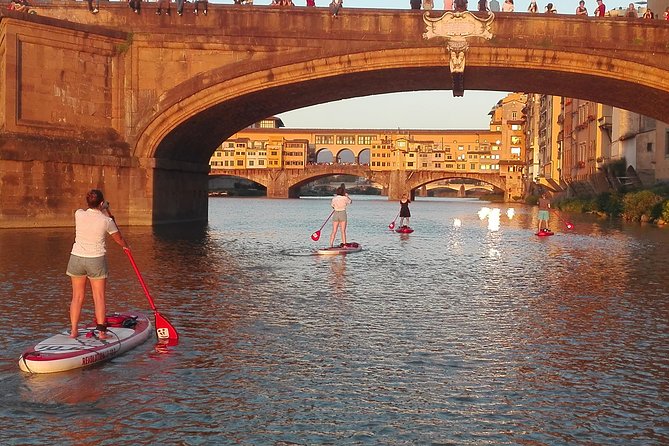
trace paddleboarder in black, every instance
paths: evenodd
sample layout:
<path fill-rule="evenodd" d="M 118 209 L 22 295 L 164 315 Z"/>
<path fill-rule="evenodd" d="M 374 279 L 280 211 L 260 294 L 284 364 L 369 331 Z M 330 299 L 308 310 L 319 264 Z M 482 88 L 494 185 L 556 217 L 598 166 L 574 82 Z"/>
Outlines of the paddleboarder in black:
<path fill-rule="evenodd" d="M 409 227 L 409 219 L 411 215 L 409 208 L 410 201 L 407 194 L 403 194 L 400 201 L 400 211 L 399 215 L 400 219 L 400 227 Z"/>

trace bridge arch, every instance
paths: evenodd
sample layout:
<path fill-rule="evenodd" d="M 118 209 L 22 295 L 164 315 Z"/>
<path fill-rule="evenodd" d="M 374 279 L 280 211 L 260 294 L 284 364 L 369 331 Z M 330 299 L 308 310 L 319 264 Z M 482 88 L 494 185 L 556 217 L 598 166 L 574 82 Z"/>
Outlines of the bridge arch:
<path fill-rule="evenodd" d="M 186 150 L 191 161 L 200 162 L 207 160 L 217 145 L 236 131 L 267 116 L 320 103 L 361 96 L 406 91 L 451 89 L 451 79 L 448 70 L 448 55 L 441 42 L 424 41 L 421 36 L 424 26 L 417 22 L 412 33 L 413 37 L 401 48 L 386 46 L 371 51 L 352 51 L 351 46 L 323 48 L 316 52 L 304 51 L 282 57 L 282 66 L 272 59 L 252 64 L 245 62 L 219 67 L 197 75 L 163 94 L 153 110 L 139 121 L 135 152 L 141 158 L 183 159 Z M 467 89 L 486 90 L 527 91 L 587 99 L 631 110 L 669 122 L 669 88 L 665 80 L 669 74 L 669 50 L 654 42 L 649 49 L 659 50 L 660 66 L 652 66 L 635 52 L 611 48 L 610 40 L 619 34 L 627 35 L 630 27 L 657 27 L 665 24 L 607 23 L 572 17 L 522 17 L 517 13 L 513 19 L 502 16 L 495 21 L 498 37 L 493 42 L 473 42 L 468 53 L 465 80 Z M 542 27 L 547 33 L 534 35 L 535 41 L 524 41 L 512 32 L 518 30 L 518 21 Z M 608 39 L 591 39 L 588 33 L 570 37 L 569 31 L 603 31 Z M 568 35 L 569 39 L 561 45 L 551 44 L 545 39 L 551 33 Z M 669 31 L 656 29 L 657 33 L 669 39 Z M 193 142 L 192 134 L 203 136 Z M 582 45 L 583 40 L 588 40 L 589 46 Z"/>
<path fill-rule="evenodd" d="M 504 178 L 494 174 L 459 172 L 446 172 L 424 171 L 420 171 L 414 172 L 410 176 L 407 185 L 409 189 L 413 193 L 417 190 L 433 182 L 438 181 L 452 179 L 474 179 L 489 184 L 503 192 L 506 190 L 506 182 Z"/>

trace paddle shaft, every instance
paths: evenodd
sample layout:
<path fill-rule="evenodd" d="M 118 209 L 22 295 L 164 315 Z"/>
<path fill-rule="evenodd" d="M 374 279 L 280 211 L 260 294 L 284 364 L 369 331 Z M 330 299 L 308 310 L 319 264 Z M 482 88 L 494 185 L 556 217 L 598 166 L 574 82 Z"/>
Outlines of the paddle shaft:
<path fill-rule="evenodd" d="M 322 225 L 319 229 L 318 232 L 320 232 L 327 223 L 334 213 L 335 212 L 334 209 L 332 211 Z"/>
<path fill-rule="evenodd" d="M 157 313 L 157 309 L 143 278 L 137 266 L 135 261 L 129 248 L 124 248 L 124 251 L 128 257 L 133 268 L 137 276 L 141 286 L 148 300 L 152 310 Z"/>
<path fill-rule="evenodd" d="M 395 223 L 401 212 L 400 210 L 397 215 L 394 219 L 389 225 L 389 227 L 390 229 L 394 229 Z"/>
<path fill-rule="evenodd" d="M 159 313 L 153 299 L 132 255 L 130 248 L 124 247 L 123 249 L 129 259 L 135 273 L 154 313 L 156 334 L 160 340 L 167 339 L 174 342 L 174 346 L 178 341 L 179 336 L 174 326 L 163 316 Z M 109 214 L 115 224 L 116 222 L 113 215 Z M 117 224 L 117 228 L 120 234 L 120 229 Z"/>

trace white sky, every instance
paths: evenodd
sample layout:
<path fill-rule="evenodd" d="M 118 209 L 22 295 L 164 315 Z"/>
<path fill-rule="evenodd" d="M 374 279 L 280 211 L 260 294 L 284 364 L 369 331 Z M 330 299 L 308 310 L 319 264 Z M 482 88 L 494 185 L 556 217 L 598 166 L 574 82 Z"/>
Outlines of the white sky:
<path fill-rule="evenodd" d="M 305 108 L 278 115 L 287 127 L 294 128 L 397 128 L 432 129 L 464 129 L 487 128 L 489 121 L 488 113 L 498 100 L 505 96 L 506 92 L 465 91 L 464 97 L 455 98 L 450 91 L 438 91 L 397 93 L 344 100 Z M 344 8 L 409 9 L 409 0 L 344 0 Z M 559 13 L 572 14 L 578 5 L 578 0 L 551 0 Z M 621 7 L 626 8 L 631 0 L 604 0 L 608 10 Z M 530 0 L 514 0 L 517 13 L 525 13 Z M 596 6 L 596 0 L 586 0 L 586 6 L 591 16 Z M 331 0 L 316 0 L 316 6 L 321 7 L 327 6 Z M 254 0 L 254 5 L 268 5 L 272 0 Z M 469 10 L 475 9 L 478 0 L 469 0 Z M 540 12 L 549 1 L 537 0 Z M 434 0 L 436 10 L 443 7 L 443 0 Z M 305 6 L 306 0 L 293 0 L 296 6 Z M 211 0 L 216 3 L 232 3 L 232 0 Z"/>

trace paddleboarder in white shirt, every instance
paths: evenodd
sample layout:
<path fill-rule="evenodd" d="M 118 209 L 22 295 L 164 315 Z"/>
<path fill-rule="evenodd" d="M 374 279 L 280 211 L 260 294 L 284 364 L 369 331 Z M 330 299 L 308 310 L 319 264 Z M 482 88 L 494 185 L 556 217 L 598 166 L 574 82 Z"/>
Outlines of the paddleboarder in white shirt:
<path fill-rule="evenodd" d="M 66 274 L 71 277 L 72 289 L 72 299 L 70 307 L 71 332 L 70 337 L 75 338 L 79 335 L 78 326 L 86 290 L 86 281 L 90 281 L 95 309 L 96 329 L 100 339 L 107 339 L 105 292 L 108 271 L 105 254 L 106 250 L 105 238 L 108 233 L 115 242 L 125 249 L 129 247 L 120 233 L 108 209 L 109 205 L 105 200 L 101 191 L 93 189 L 87 193 L 86 198 L 88 209 L 78 209 L 75 213 L 75 238 L 67 268 Z"/>
<path fill-rule="evenodd" d="M 342 243 L 342 247 L 347 245 L 346 237 L 347 215 L 346 208 L 352 201 L 345 190 L 345 185 L 342 183 L 339 188 L 337 188 L 335 197 L 332 200 L 331 205 L 334 209 L 333 218 L 333 230 L 330 239 L 330 247 L 333 247 L 335 238 L 338 229 L 340 227 Z"/>

